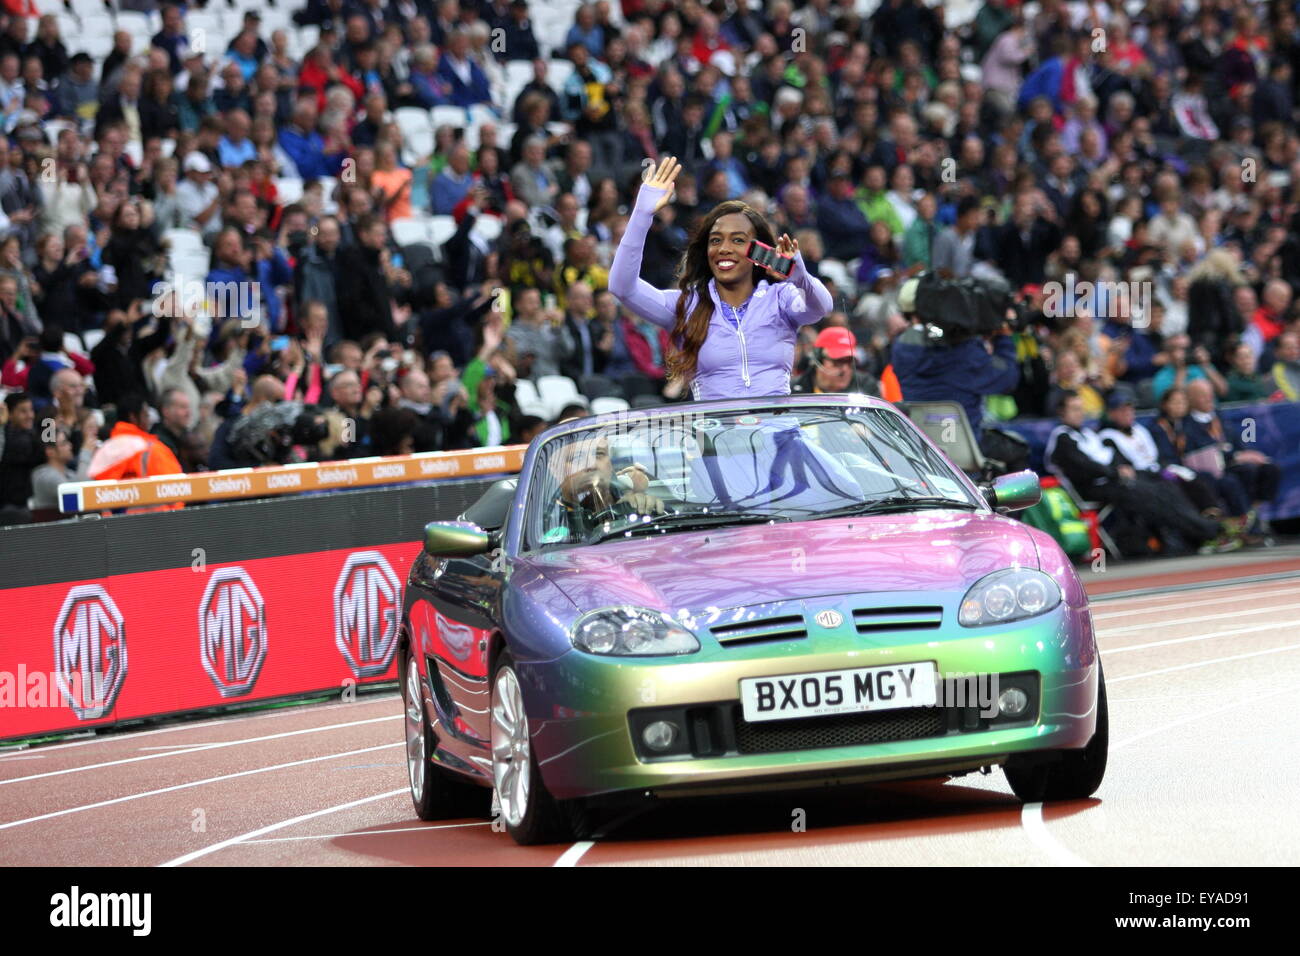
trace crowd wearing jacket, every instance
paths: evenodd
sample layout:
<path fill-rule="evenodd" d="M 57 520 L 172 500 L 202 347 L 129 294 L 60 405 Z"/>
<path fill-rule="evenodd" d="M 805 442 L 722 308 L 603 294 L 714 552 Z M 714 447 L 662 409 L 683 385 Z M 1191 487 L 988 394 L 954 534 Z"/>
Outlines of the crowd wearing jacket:
<path fill-rule="evenodd" d="M 629 313 L 606 290 L 646 166 L 672 154 L 685 164 L 673 200 L 647 223 L 639 275 L 669 289 L 692 226 L 717 202 L 741 197 L 798 240 L 807 269 L 833 296 L 826 317 L 798 333 L 794 387 L 819 389 L 817 338 L 830 328 L 852 333 L 851 384 L 894 399 L 955 398 L 977 429 L 1054 414 L 1069 395 L 1095 420 L 1117 387 L 1151 411 L 1171 393 L 1209 391 L 1210 401 L 1300 401 L 1300 141 L 1296 121 L 1300 32 L 1292 5 L 1229 0 L 1191 12 L 1176 4 L 984 2 L 970 28 L 955 32 L 922 0 L 891 0 L 864 17 L 847 4 L 684 4 L 645 0 L 583 4 L 562 40 L 539 38 L 527 2 L 308 0 L 289 29 L 319 27 L 319 42 L 296 59 L 283 30 L 266 30 L 254 10 L 224 51 L 190 42 L 186 6 L 161 3 L 147 51 L 121 33 L 105 59 L 92 60 L 52 17 L 4 16 L 0 59 L 18 70 L 0 88 L 0 389 L 31 397 L 35 429 L 55 407 L 46 383 L 68 371 L 86 384 L 80 415 L 109 440 L 121 405 L 144 395 L 143 430 L 161 429 L 185 469 L 240 462 L 218 438 L 258 406 L 298 400 L 328 412 L 331 438 L 293 454 L 311 458 L 467 447 L 534 434 L 541 422 L 515 383 L 560 373 L 574 380 L 583 406 L 602 396 L 643 404 L 690 400 L 690 386 L 666 377 L 670 332 Z M 929 269 L 946 276 L 1001 275 L 1021 298 L 1030 321 L 956 359 L 967 379 L 907 347 L 916 327 L 898 303 L 905 280 Z M 401 135 L 394 110 L 453 106 L 492 117 L 474 129 L 442 124 L 425 156 Z M 175 230 L 186 230 L 211 256 L 207 274 L 186 278 L 231 292 L 187 301 L 169 265 L 184 264 Z M 1232 460 L 1242 491 L 1215 486 L 1229 510 L 1264 500 L 1270 480 Z M 451 216 L 438 257 L 428 243 L 398 244 L 409 216 Z M 531 80 L 507 98 L 506 63 L 532 64 Z M 1137 307 L 1103 290 L 1129 285 L 1146 291 Z M 59 417 L 75 442 L 83 431 L 64 408 Z M 71 467 L 53 436 L 51 468 Z M 46 464 L 24 450 L 19 470 Z M 1112 41 L 1094 50 L 1097 28 Z"/>

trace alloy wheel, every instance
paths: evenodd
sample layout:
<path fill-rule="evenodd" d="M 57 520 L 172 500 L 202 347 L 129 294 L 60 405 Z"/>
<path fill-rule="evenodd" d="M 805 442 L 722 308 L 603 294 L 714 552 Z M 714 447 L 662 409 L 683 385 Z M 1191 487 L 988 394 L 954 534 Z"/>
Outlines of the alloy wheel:
<path fill-rule="evenodd" d="M 516 676 L 511 668 L 505 667 L 498 673 L 492 701 L 492 730 L 491 734 L 494 783 L 502 815 L 507 824 L 512 827 L 520 826 L 527 811 L 530 790 L 531 758 L 527 721 L 521 692 Z"/>

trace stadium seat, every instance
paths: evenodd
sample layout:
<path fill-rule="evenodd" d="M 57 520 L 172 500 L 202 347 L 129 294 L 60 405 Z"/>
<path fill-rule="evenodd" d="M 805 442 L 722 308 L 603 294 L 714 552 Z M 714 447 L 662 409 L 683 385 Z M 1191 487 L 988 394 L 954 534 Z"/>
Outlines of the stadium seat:
<path fill-rule="evenodd" d="M 338 186 L 338 179 L 334 177 L 319 177 L 317 181 L 321 184 L 323 201 L 322 206 L 324 213 L 332 215 L 338 212 L 338 204 L 336 191 Z"/>
<path fill-rule="evenodd" d="M 593 399 L 591 403 L 591 407 L 593 415 L 599 415 L 611 412 L 624 411 L 629 409 L 629 403 L 624 399 L 613 396 L 606 396 Z"/>
<path fill-rule="evenodd" d="M 116 29 L 130 32 L 136 39 L 134 49 L 139 50 L 148 48 L 152 37 L 157 31 L 152 19 L 149 14 L 143 12 L 122 10 L 116 14 Z"/>
<path fill-rule="evenodd" d="M 547 66 L 547 83 L 558 92 L 562 91 L 564 84 L 574 71 L 572 62 L 565 60 L 550 60 Z"/>
<path fill-rule="evenodd" d="M 200 235 L 195 229 L 178 228 L 165 230 L 162 237 L 170 252 L 173 256 L 179 254 L 202 253 L 205 248 Z"/>
<path fill-rule="evenodd" d="M 431 120 L 433 129 L 446 125 L 456 128 L 462 129 L 469 125 L 465 108 L 454 106 L 445 105 L 432 107 Z"/>
<path fill-rule="evenodd" d="M 538 391 L 542 402 L 548 409 L 550 418 L 556 417 L 565 406 L 575 401 L 582 400 L 582 396 L 573 380 L 565 376 L 559 375 L 540 376 L 537 381 Z"/>
<path fill-rule="evenodd" d="M 429 239 L 439 248 L 455 234 L 457 225 L 453 217 L 449 215 L 436 215 L 429 218 Z"/>
<path fill-rule="evenodd" d="M 400 107 L 393 112 L 393 117 L 401 132 L 403 160 L 409 165 L 413 165 L 432 153 L 434 142 L 434 131 L 429 110 L 419 107 Z"/>
<path fill-rule="evenodd" d="M 522 414 L 535 416 L 548 421 L 554 417 L 546 403 L 542 400 L 534 383 L 527 379 L 518 379 L 515 384 L 515 403 Z"/>
<path fill-rule="evenodd" d="M 603 397 L 622 397 L 621 389 L 618 384 L 604 375 L 594 374 L 582 378 L 579 383 L 579 389 L 582 394 L 592 399 Z"/>
<path fill-rule="evenodd" d="M 430 241 L 431 232 L 428 220 L 414 217 L 393 220 L 390 226 L 392 237 L 397 244 L 403 246 L 418 242 L 425 242 Z"/>
<path fill-rule="evenodd" d="M 105 334 L 102 329 L 89 329 L 82 332 L 81 338 L 84 343 L 88 353 L 94 349 L 103 339 Z"/>
<path fill-rule="evenodd" d="M 850 276 L 846 265 L 837 259 L 824 258 L 817 263 L 819 275 L 833 281 L 839 291 L 847 295 L 852 295 L 857 285 Z"/>
<path fill-rule="evenodd" d="M 304 183 L 302 179 L 296 178 L 277 178 L 275 182 L 277 193 L 277 204 L 282 205 L 291 204 L 301 199 L 303 195 Z"/>
<path fill-rule="evenodd" d="M 473 231 L 486 241 L 490 243 L 495 241 L 500 235 L 502 231 L 502 220 L 496 216 L 490 215 L 482 215 L 474 222 Z"/>

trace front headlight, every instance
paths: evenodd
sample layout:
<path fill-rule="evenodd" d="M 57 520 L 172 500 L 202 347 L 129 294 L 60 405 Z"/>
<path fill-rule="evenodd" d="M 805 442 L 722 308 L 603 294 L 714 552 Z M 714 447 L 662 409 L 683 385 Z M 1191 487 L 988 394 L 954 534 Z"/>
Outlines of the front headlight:
<path fill-rule="evenodd" d="M 1043 613 L 1056 607 L 1061 602 L 1061 592 L 1055 581 L 1048 575 L 1038 570 L 1024 569 L 1007 569 L 987 575 L 971 587 L 962 601 L 959 613 L 959 621 L 961 625 L 970 627 L 1011 622 Z"/>
<path fill-rule="evenodd" d="M 599 609 L 583 615 L 573 625 L 570 636 L 575 647 L 593 654 L 616 656 L 650 656 L 687 654 L 700 650 L 700 645 L 696 637 L 663 613 L 643 608 L 623 606 Z"/>

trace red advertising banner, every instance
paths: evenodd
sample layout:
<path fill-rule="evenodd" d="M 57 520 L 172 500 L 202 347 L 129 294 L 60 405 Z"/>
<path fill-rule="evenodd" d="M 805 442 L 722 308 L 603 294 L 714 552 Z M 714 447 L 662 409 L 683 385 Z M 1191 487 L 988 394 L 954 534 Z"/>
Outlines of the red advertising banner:
<path fill-rule="evenodd" d="M 420 544 L 406 542 L 367 549 L 345 549 L 115 576 L 107 579 L 0 590 L 0 740 L 79 729 L 121 721 L 320 691 L 346 692 L 347 686 L 396 678 L 395 654 L 404 583 Z"/>

